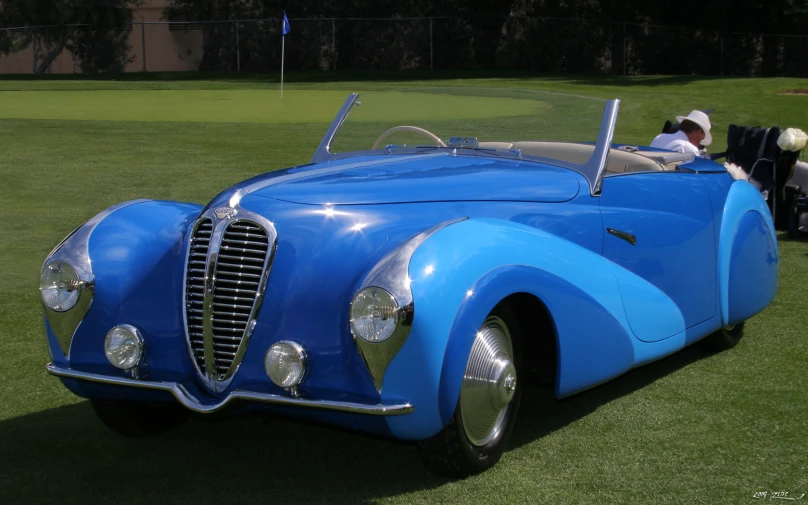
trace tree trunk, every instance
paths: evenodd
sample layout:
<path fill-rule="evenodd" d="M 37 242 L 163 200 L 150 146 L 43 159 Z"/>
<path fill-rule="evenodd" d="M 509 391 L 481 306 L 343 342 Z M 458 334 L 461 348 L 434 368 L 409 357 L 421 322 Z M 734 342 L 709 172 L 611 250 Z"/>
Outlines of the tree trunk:
<path fill-rule="evenodd" d="M 778 56 L 780 40 L 779 37 L 767 36 L 763 36 L 762 39 L 763 48 L 762 55 L 762 71 L 761 75 L 764 77 L 772 77 L 778 75 Z"/>
<path fill-rule="evenodd" d="M 626 29 L 625 24 L 614 22 L 609 23 L 610 66 L 609 71 L 613 74 L 620 75 L 624 74 L 625 67 L 625 43 Z"/>
<path fill-rule="evenodd" d="M 75 29 L 72 32 L 66 33 L 59 39 L 57 44 L 54 48 L 49 50 L 46 48 L 45 54 L 44 58 L 36 70 L 35 74 L 44 74 L 47 70 L 53 61 L 63 50 L 67 42 L 75 32 Z"/>

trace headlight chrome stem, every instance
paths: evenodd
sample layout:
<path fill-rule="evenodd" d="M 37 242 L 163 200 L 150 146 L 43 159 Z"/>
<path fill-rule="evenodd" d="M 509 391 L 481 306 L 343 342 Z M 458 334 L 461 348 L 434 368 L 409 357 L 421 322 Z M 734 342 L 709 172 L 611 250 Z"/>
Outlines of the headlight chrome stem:
<path fill-rule="evenodd" d="M 76 304 L 71 309 L 64 312 L 59 312 L 43 305 L 43 311 L 56 337 L 65 356 L 69 357 L 69 350 L 73 335 L 84 317 L 89 310 L 94 296 L 94 283 L 92 279 L 88 280 L 81 279 L 78 283 L 79 298 Z"/>
<path fill-rule="evenodd" d="M 61 261 L 66 263 L 74 269 L 79 279 L 76 286 L 79 291 L 79 298 L 73 307 L 63 312 L 57 312 L 43 305 L 44 314 L 54 333 L 59 343 L 64 356 L 69 359 L 69 351 L 73 336 L 78 327 L 91 306 L 95 290 L 95 283 L 89 255 L 89 241 L 92 233 L 100 222 L 117 210 L 138 203 L 149 201 L 145 199 L 126 202 L 107 208 L 73 231 L 54 248 L 43 263 L 42 270 L 55 261 Z"/>
<path fill-rule="evenodd" d="M 376 287 L 383 289 L 393 297 L 398 307 L 398 324 L 390 337 L 380 342 L 370 342 L 357 336 L 351 327 L 351 332 L 360 354 L 367 367 L 378 393 L 381 394 L 383 379 L 387 368 L 406 341 L 410 333 L 414 318 L 415 309 L 408 271 L 411 258 L 418 247 L 432 235 L 443 228 L 468 218 L 462 217 L 440 223 L 422 232 L 405 242 L 382 259 L 368 274 L 357 291 L 357 295 L 367 288 Z M 349 321 L 351 308 L 349 307 Z"/>

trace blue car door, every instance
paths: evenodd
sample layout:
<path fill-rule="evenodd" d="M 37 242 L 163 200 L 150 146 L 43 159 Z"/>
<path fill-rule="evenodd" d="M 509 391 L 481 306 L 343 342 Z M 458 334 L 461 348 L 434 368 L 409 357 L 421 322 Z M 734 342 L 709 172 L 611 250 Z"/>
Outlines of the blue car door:
<path fill-rule="evenodd" d="M 626 174 L 604 177 L 600 202 L 605 229 L 603 248 L 604 257 L 652 284 L 673 301 L 681 312 L 685 327 L 690 327 L 714 317 L 716 311 L 717 293 L 716 243 L 712 208 L 706 188 L 700 178 L 711 175 L 673 171 Z M 653 327 L 653 314 L 648 314 L 636 298 L 632 301 L 630 281 L 618 279 L 628 319 L 638 339 L 650 342 L 672 337 Z"/>

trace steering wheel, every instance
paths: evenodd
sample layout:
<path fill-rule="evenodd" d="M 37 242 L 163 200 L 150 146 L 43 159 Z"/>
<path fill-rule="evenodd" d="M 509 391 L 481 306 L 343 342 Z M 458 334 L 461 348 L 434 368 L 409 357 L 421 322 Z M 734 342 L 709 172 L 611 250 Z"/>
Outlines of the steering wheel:
<path fill-rule="evenodd" d="M 376 149 L 382 141 L 386 137 L 393 133 L 401 131 L 407 131 L 421 134 L 428 137 L 432 140 L 436 142 L 439 147 L 446 147 L 446 144 L 438 137 L 432 133 L 424 129 L 418 127 L 402 125 L 391 128 L 382 133 L 373 144 L 372 149 Z"/>

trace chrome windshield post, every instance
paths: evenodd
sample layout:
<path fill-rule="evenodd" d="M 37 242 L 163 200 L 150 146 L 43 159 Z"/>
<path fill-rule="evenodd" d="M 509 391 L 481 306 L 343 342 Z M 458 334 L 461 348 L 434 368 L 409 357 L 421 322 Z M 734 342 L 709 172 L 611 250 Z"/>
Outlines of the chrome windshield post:
<path fill-rule="evenodd" d="M 327 161 L 331 158 L 330 147 L 337 132 L 347 118 L 354 105 L 358 104 L 357 100 L 360 95 L 357 93 L 351 93 L 346 100 L 326 132 L 311 160 L 312 164 Z"/>
<path fill-rule="evenodd" d="M 608 161 L 609 152 L 613 138 L 619 108 L 620 100 L 607 100 L 604 110 L 597 142 L 591 157 L 582 168 L 581 172 L 587 179 L 590 185 L 590 194 L 597 197 L 601 191 L 602 181 Z"/>

